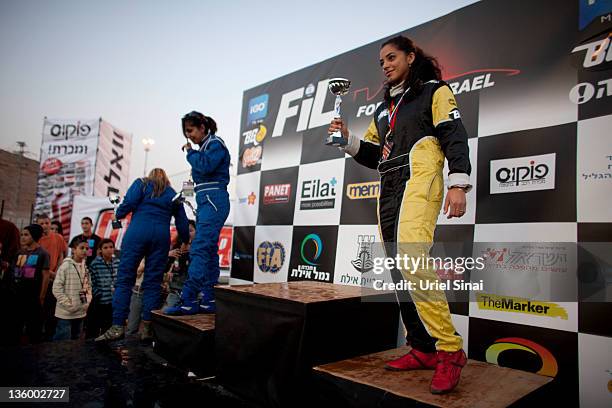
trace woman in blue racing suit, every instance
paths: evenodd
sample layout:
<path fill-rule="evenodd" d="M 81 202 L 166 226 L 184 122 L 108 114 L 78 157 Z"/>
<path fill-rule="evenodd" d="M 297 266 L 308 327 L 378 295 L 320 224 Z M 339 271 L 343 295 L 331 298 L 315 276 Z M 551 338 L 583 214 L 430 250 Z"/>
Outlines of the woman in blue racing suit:
<path fill-rule="evenodd" d="M 165 309 L 165 313 L 171 315 L 189 315 L 199 313 L 214 313 L 216 310 L 214 294 L 214 286 L 218 281 L 220 272 L 219 268 L 218 243 L 220 232 L 229 214 L 230 205 L 228 192 L 230 157 L 229 152 L 223 140 L 216 135 L 217 125 L 213 119 L 193 110 L 182 118 L 183 135 L 190 140 L 182 147 L 187 153 L 186 159 L 192 168 L 192 176 L 194 180 L 197 206 L 196 233 L 190 248 L 190 261 L 187 279 L 184 284 L 179 304 Z M 198 303 L 198 296 L 201 291 L 202 297 Z M 195 144 L 199 147 L 194 149 L 190 142 Z"/>

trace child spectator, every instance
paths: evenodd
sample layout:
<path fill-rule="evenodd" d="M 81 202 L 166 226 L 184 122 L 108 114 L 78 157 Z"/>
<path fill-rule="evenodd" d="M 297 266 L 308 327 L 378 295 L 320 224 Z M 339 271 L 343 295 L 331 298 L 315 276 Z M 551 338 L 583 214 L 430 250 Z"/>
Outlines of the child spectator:
<path fill-rule="evenodd" d="M 38 243 L 43 233 L 43 229 L 38 225 L 34 224 L 25 227 L 20 234 L 21 248 L 18 252 L 9 270 L 12 271 L 11 281 L 16 307 L 12 308 L 15 317 L 14 336 L 12 343 L 18 342 L 23 334 L 24 329 L 30 343 L 40 343 L 42 336 L 42 309 L 49 280 L 49 256 Z"/>
<path fill-rule="evenodd" d="M 93 220 L 89 217 L 83 217 L 81 221 L 82 234 L 76 235 L 71 241 L 70 245 L 72 248 L 72 242 L 76 240 L 87 240 L 89 248 L 87 255 L 86 265 L 89 269 L 89 267 L 93 261 L 97 256 L 100 243 L 102 238 L 97 235 L 93 232 Z"/>
<path fill-rule="evenodd" d="M 92 287 L 93 298 L 87 314 L 86 325 L 86 338 L 96 337 L 107 330 L 112 325 L 112 299 L 119 261 L 114 255 L 115 248 L 114 243 L 111 239 L 106 238 L 100 241 L 99 248 L 100 254 L 94 259 L 89 267 L 89 271 Z"/>
<path fill-rule="evenodd" d="M 82 325 L 89 303 L 89 298 L 90 284 L 87 269 L 84 263 L 88 250 L 88 244 L 86 240 L 78 240 L 72 242 L 72 256 L 64 259 L 58 270 L 53 286 L 53 294 L 57 300 L 55 315 L 58 319 L 54 340 L 79 339 L 82 331 Z"/>

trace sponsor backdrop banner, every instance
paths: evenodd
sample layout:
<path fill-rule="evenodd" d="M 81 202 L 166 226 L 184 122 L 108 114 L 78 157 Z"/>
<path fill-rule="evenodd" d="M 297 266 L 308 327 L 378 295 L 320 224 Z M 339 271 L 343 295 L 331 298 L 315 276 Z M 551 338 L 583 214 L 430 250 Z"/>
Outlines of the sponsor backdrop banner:
<path fill-rule="evenodd" d="M 66 237 L 68 237 L 74 198 L 81 195 L 105 197 L 115 194 L 123 195 L 127 189 L 128 183 L 132 136 L 115 128 L 110 124 L 100 118 L 92 119 L 51 119 L 45 118 L 43 124 L 40 167 L 35 208 L 35 213 L 47 213 L 52 219 L 61 221 Z"/>
<path fill-rule="evenodd" d="M 525 248 L 502 243 L 601 243 L 609 249 L 612 238 L 612 136 L 612 1 L 588 0 L 537 0 L 529 3 L 485 0 L 403 32 L 442 64 L 444 79 L 454 91 L 469 138 L 473 190 L 468 195 L 468 212 L 460 219 L 448 220 L 441 214 L 435 238 L 436 242 L 460 242 L 469 254 L 473 242 L 500 242 L 489 250 L 501 271 L 532 268 L 537 250 L 558 258 L 563 246 L 538 248 L 532 244 L 525 259 L 516 256 Z M 243 92 L 237 186 L 239 196 L 231 277 L 254 282 L 309 280 L 357 285 L 368 283 L 368 248 L 379 241 L 375 203 L 379 192 L 378 174 L 323 143 L 334 108 L 334 97 L 328 90 L 329 78 L 346 77 L 353 83 L 343 99 L 342 113 L 352 133 L 363 136 L 383 95 L 383 77 L 378 62 L 380 45 L 385 39 L 378 40 Z M 451 305 L 454 318 L 461 323 L 463 337 L 471 357 L 556 378 L 535 397 L 582 406 L 612 406 L 610 301 L 591 294 L 612 284 L 608 269 L 595 267 L 579 275 L 581 298 L 600 299 L 587 302 L 563 302 L 529 298 L 529 294 L 496 293 L 498 288 L 487 288 Z M 572 260 L 568 253 L 566 262 L 541 273 L 551 274 L 539 284 L 571 280 Z M 589 354 L 578 358 L 578 352 L 588 347 Z"/>

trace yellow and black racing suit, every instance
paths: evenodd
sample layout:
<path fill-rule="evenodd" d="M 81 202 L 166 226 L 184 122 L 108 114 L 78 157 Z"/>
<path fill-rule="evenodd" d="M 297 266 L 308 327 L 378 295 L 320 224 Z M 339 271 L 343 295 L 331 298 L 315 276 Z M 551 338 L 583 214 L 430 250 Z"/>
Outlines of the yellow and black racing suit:
<path fill-rule="evenodd" d="M 378 202 L 378 216 L 380 233 L 387 249 L 387 256 L 394 256 L 388 248 L 402 256 L 406 254 L 413 256 L 428 255 L 433 240 L 435 227 L 441 208 L 444 192 L 443 170 L 445 156 L 449 163 L 449 185 L 469 186 L 470 165 L 466 131 L 461 121 L 454 96 L 447 84 L 441 81 L 428 81 L 418 93 L 408 90 L 400 101 L 401 94 L 384 102 L 378 107 L 362 141 L 352 134 L 345 151 L 361 164 L 379 171 L 381 179 L 380 195 Z M 409 291 L 413 302 L 406 301 L 406 293 L 398 293 L 402 318 L 408 332 L 407 341 L 415 348 L 424 352 L 439 350 L 453 352 L 462 348 L 462 338 L 455 332 L 444 290 L 419 290 L 419 280 L 439 280 L 433 267 L 419 268 L 414 275 L 403 269 L 401 276 L 407 281 L 415 282 L 414 290 Z M 389 127 L 389 117 L 396 105 L 395 122 L 391 135 L 393 144 L 387 159 L 383 161 L 383 148 Z"/>

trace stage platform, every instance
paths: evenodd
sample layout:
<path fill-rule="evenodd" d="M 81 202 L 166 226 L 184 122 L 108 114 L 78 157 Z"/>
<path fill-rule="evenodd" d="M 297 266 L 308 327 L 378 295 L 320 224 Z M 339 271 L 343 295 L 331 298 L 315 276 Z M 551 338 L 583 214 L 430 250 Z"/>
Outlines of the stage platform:
<path fill-rule="evenodd" d="M 152 325 L 155 339 L 154 346 L 154 351 L 167 360 L 178 367 L 195 373 L 200 377 L 208 377 L 214 375 L 215 360 L 214 349 L 215 314 L 201 314 L 190 316 L 167 316 L 159 311 L 153 311 L 152 316 Z"/>
<path fill-rule="evenodd" d="M 266 406 L 287 406 L 306 405 L 313 397 L 310 383 L 314 366 L 395 347 L 397 338 L 399 312 L 394 293 L 373 291 L 364 292 L 360 287 L 306 281 L 300 282 L 256 284 L 235 286 L 220 286 L 216 287 L 217 315 L 215 334 L 215 351 L 218 363 L 216 372 L 218 381 L 228 389 L 256 403 Z"/>
<path fill-rule="evenodd" d="M 331 404 L 335 407 L 405 407 L 422 406 L 465 408 L 500 408 L 509 406 L 550 382 L 552 378 L 469 359 L 467 366 L 463 369 L 460 383 L 455 391 L 446 395 L 434 395 L 430 393 L 429 388 L 433 370 L 405 371 L 401 372 L 384 370 L 384 363 L 410 351 L 407 346 L 371 354 L 365 355 L 314 367 L 317 392 L 324 403 Z"/>

